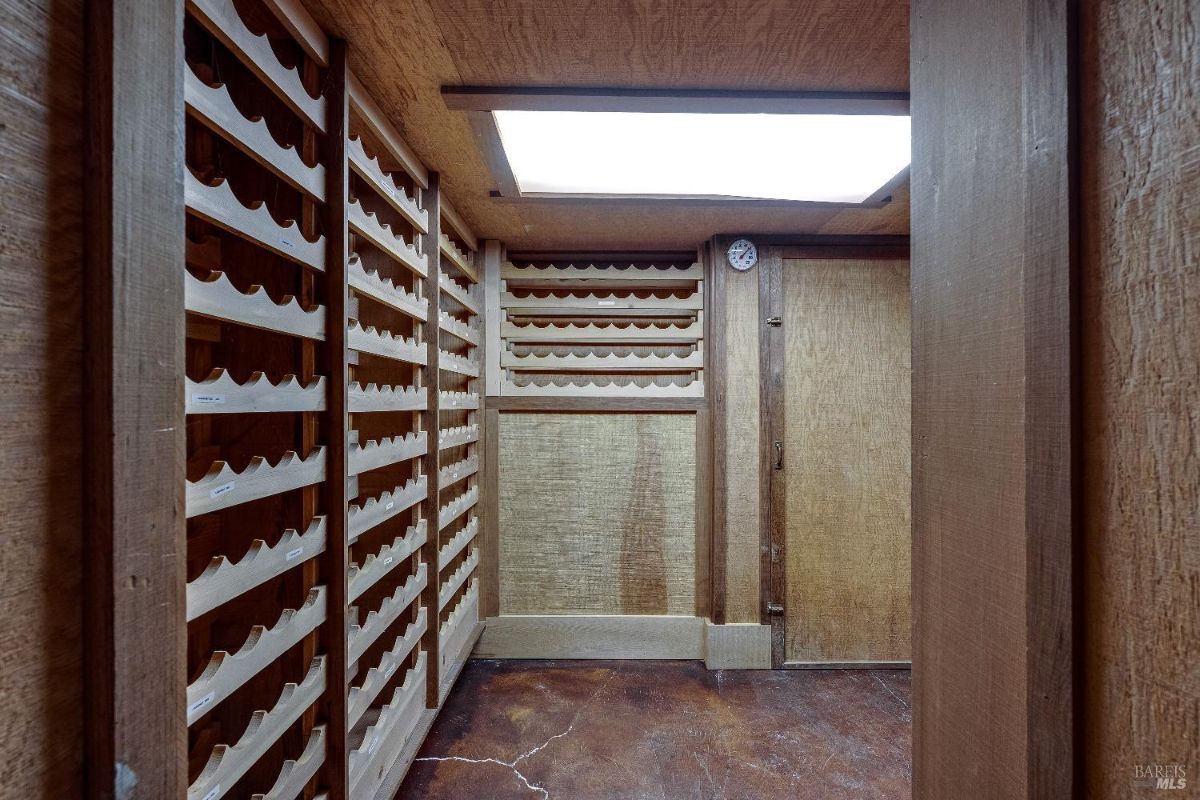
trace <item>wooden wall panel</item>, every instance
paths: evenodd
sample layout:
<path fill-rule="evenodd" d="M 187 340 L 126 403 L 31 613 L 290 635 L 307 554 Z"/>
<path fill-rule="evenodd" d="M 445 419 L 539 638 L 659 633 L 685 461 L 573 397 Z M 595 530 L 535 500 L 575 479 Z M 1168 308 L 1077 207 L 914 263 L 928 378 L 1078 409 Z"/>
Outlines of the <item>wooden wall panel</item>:
<path fill-rule="evenodd" d="M 760 431 L 759 404 L 760 363 L 759 352 L 759 277 L 757 269 L 742 274 L 729 268 L 722 256 L 714 268 L 725 270 L 725 407 L 716 411 L 725 415 L 725 450 L 726 622 L 760 622 L 760 535 L 760 484 L 759 453 Z"/>
<path fill-rule="evenodd" d="M 505 614 L 695 614 L 695 514 L 696 435 L 694 414 L 504 414 L 499 415 L 500 613 Z"/>
<path fill-rule="evenodd" d="M 909 268 L 903 261 L 783 260 L 785 365 L 786 584 L 786 660 L 805 662 L 904 661 L 911 659 L 910 545 L 910 365 Z"/>
<path fill-rule="evenodd" d="M 4 0 L 0 5 L 0 68 L 6 88 L 0 94 L 0 249 L 0 322 L 4 334 L 0 349 L 0 406 L 5 413 L 0 447 L 0 575 L 4 576 L 0 637 L 0 797 L 77 797 L 82 791 L 83 713 L 81 578 L 81 323 L 83 175 L 82 123 L 83 51 L 82 2 Z"/>
<path fill-rule="evenodd" d="M 1082 309 L 1084 508 L 1085 677 L 1084 772 L 1088 798 L 1130 797 L 1135 764 L 1185 765 L 1189 790 L 1200 776 L 1200 477 L 1200 207 L 1195 200 L 1200 188 L 1200 53 L 1197 49 L 1200 9 L 1194 1 L 1176 0 L 1149 5 L 1108 1 L 1081 5 L 1082 147 Z"/>
<path fill-rule="evenodd" d="M 982 0 L 952 4 L 921 0 L 912 4 L 913 196 L 912 255 L 913 431 L 913 607 L 916 635 L 913 649 L 914 797 L 948 800 L 967 797 L 1020 798 L 1026 795 L 1026 588 L 1024 430 L 1023 238 L 1026 224 L 1022 149 L 1023 3 Z"/>

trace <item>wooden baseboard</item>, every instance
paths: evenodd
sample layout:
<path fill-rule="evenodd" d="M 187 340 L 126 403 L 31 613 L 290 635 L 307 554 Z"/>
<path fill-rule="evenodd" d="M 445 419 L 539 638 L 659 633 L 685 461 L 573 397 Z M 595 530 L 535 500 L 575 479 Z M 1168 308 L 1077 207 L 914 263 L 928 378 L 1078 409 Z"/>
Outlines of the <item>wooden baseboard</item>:
<path fill-rule="evenodd" d="M 636 616 L 614 615 L 579 616 L 553 615 L 503 615 L 486 619 L 484 632 L 473 654 L 475 658 L 511 659 L 704 659 L 705 620 L 697 617 L 679 616 Z"/>
<path fill-rule="evenodd" d="M 770 625 L 750 624 L 714 624 L 707 621 L 705 631 L 705 665 L 710 669 L 772 669 L 771 630 Z"/>

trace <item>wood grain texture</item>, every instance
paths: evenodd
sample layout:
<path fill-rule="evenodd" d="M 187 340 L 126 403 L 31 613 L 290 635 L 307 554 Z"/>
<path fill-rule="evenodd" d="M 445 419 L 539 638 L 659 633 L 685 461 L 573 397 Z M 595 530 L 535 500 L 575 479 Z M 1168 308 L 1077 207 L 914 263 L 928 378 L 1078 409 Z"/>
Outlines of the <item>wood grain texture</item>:
<path fill-rule="evenodd" d="M 694 616 L 631 615 L 506 615 L 487 619 L 482 636 L 476 646 L 474 656 L 478 658 L 513 659 L 704 659 L 706 622 Z"/>
<path fill-rule="evenodd" d="M 706 623 L 705 641 L 705 666 L 709 669 L 772 669 L 772 643 L 771 626 L 752 623 L 713 624 Z"/>
<path fill-rule="evenodd" d="M 760 623 L 760 574 L 761 511 L 759 450 L 760 442 L 759 274 L 757 270 L 741 273 L 733 271 L 722 258 L 713 268 L 724 270 L 725 407 L 715 411 L 725 415 L 725 570 L 725 622 Z"/>
<path fill-rule="evenodd" d="M 1200 768 L 1200 554 L 1200 376 L 1198 372 L 1200 285 L 1200 209 L 1194 200 L 1200 189 L 1200 54 L 1197 50 L 1200 10 L 1194 2 L 1172 0 L 1145 7 L 1110 1 L 1081 5 L 1082 255 L 1083 467 L 1085 632 L 1083 749 L 1086 796 L 1105 800 L 1130 796 L 1133 765 L 1147 763 L 1186 764 L 1189 791 Z"/>
<path fill-rule="evenodd" d="M 910 659 L 910 445 L 909 270 L 906 262 L 818 260 L 782 262 L 784 359 L 784 446 L 785 506 L 786 532 L 786 660 L 807 662 L 902 661 Z"/>
<path fill-rule="evenodd" d="M 7 0 L 0 2 L 0 65 L 5 87 L 0 96 L 0 246 L 0 319 L 6 332 L 0 350 L 0 402 L 6 413 L 0 442 L 0 574 L 4 575 L 0 648 L 5 655 L 0 672 L 0 797 L 73 797 L 82 794 L 83 740 L 82 539 L 81 524 L 82 453 L 80 404 L 83 337 L 81 321 L 83 165 L 80 117 L 83 111 L 83 3 Z"/>
<path fill-rule="evenodd" d="M 1026 797 L 1026 617 L 1024 487 L 1023 189 L 1021 115 L 1023 3 L 975 1 L 950 5 L 916 0 L 912 15 L 912 101 L 915 136 L 913 157 L 912 314 L 913 612 L 917 634 L 913 650 L 913 797 L 943 800 L 980 796 L 1013 798 Z"/>
<path fill-rule="evenodd" d="M 813 0 L 798 8 L 784 0 L 741 0 L 732 4 L 700 0 L 664 5 L 640 0 L 614 5 L 591 0 L 557 0 L 532 6 L 511 0 L 499 3 L 422 0 L 400 4 L 381 0 L 314 0 L 308 7 L 326 29 L 351 41 L 356 75 L 376 91 L 379 104 L 427 166 L 442 171 L 444 190 L 479 238 L 499 238 L 510 246 L 573 248 L 679 247 L 689 249 L 720 231 L 863 233 L 906 233 L 908 222 L 908 187 L 896 191 L 893 202 L 880 209 L 686 208 L 661 204 L 511 203 L 488 197 L 497 186 L 466 112 L 449 112 L 440 93 L 441 86 L 472 84 L 593 86 L 648 88 L 904 91 L 907 87 L 907 3 L 849 0 Z"/>
<path fill-rule="evenodd" d="M 695 614 L 696 450 L 694 414 L 529 414 L 505 413 L 499 419 L 500 610 L 502 614 L 691 614 Z"/>

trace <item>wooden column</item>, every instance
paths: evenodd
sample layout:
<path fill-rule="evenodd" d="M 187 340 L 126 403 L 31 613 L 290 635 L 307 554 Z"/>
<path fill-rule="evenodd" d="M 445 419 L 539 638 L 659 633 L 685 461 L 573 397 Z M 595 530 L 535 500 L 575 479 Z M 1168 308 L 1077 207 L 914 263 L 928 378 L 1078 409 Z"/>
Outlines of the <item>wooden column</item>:
<path fill-rule="evenodd" d="M 347 89 L 347 44 L 341 40 L 331 40 L 330 45 L 326 100 L 328 105 L 327 145 L 330 150 L 326 174 L 327 244 L 326 275 L 328 291 L 327 341 L 329 394 L 327 400 L 329 431 L 326 491 L 328 522 L 325 561 L 328 585 L 328 604 L 325 626 L 328 633 L 329 669 L 326 694 L 329 725 L 329 742 L 326 762 L 332 800 L 343 800 L 348 794 L 347 694 L 349 689 L 348 664 L 347 591 L 348 436 L 349 426 L 347 399 L 349 352 L 347 348 L 347 283 L 348 233 L 346 211 L 350 183 L 346 147 L 349 118 L 349 99 Z"/>
<path fill-rule="evenodd" d="M 1073 163 L 1074 4 L 1065 0 L 982 0 L 953 4 L 917 0 L 912 7 L 912 95 L 914 152 L 912 174 L 914 718 L 914 796 L 936 800 L 972 796 L 984 785 L 994 797 L 1067 798 L 1077 795 L 1075 755 L 1074 492 L 1072 413 L 1076 368 L 1072 345 L 1075 245 Z"/>
<path fill-rule="evenodd" d="M 187 789 L 185 562 L 184 315 L 183 98 L 182 3 L 130 4 L 99 0 L 88 4 L 87 148 L 85 310 L 87 338 L 85 417 L 86 710 L 87 794 L 91 798 L 182 797 Z"/>
<path fill-rule="evenodd" d="M 427 478 L 427 498 L 425 502 L 425 515 L 428 520 L 428 534 L 426 544 L 421 548 L 422 560 L 427 564 L 429 578 L 422 597 L 429 619 L 424 646 L 428 659 L 427 708 L 438 708 L 441 677 L 439 640 L 440 628 L 438 555 L 441 545 L 439 518 L 440 500 L 440 393 L 440 247 L 441 225 L 440 202 L 440 175 L 430 172 L 424 205 L 429 217 L 428 232 L 423 239 L 423 252 L 428 255 L 428 273 L 423 284 L 423 294 L 428 300 L 428 321 L 424 326 L 423 337 L 428 349 L 427 366 L 425 370 L 428 402 L 425 418 L 428 446 L 421 465 Z"/>

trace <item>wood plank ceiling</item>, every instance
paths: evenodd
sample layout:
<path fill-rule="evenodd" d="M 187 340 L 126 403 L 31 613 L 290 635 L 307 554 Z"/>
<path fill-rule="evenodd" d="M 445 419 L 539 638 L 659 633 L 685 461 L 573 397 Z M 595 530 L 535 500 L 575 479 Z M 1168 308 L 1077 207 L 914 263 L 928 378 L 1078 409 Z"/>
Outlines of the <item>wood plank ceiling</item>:
<path fill-rule="evenodd" d="M 811 209 L 672 206 L 660 203 L 596 202 L 533 203 L 488 197 L 495 184 L 465 114 L 445 109 L 439 88 L 446 84 L 798 90 L 908 91 L 908 3 L 885 0 L 673 0 L 538 0 L 306 0 L 308 8 L 327 30 L 350 41 L 352 67 L 430 169 L 441 172 L 444 191 L 480 236 L 503 239 L 512 249 L 693 247 L 716 232 L 896 234 L 908 233 L 908 185 L 901 188 L 890 205 L 880 209 Z"/>

